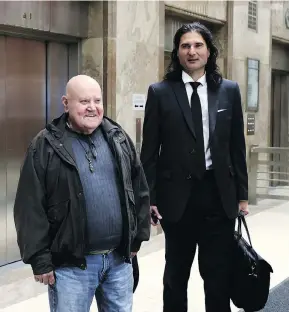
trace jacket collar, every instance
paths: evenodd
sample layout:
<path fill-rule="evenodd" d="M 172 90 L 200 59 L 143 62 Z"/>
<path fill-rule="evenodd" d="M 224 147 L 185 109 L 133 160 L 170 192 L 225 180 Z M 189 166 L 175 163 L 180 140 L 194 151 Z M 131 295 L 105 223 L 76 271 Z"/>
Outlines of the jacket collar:
<path fill-rule="evenodd" d="M 57 139 L 62 139 L 65 134 L 67 130 L 66 126 L 68 118 L 68 114 L 67 113 L 63 113 L 62 115 L 57 118 L 54 119 L 51 123 L 46 126 L 47 131 L 51 134 Z M 112 130 L 116 130 L 121 128 L 120 125 L 115 122 L 109 118 L 105 116 L 104 117 L 100 126 L 104 132 L 108 135 Z"/>
<path fill-rule="evenodd" d="M 68 131 L 66 124 L 67 124 L 68 116 L 66 112 L 59 117 L 55 119 L 49 124 L 46 127 L 47 133 L 46 138 L 57 154 L 64 160 L 74 166 L 76 166 L 73 153 L 72 146 L 67 139 L 68 135 Z M 120 130 L 120 126 L 118 124 L 107 117 L 104 117 L 102 122 L 100 126 L 106 138 L 110 137 L 118 130 Z"/>

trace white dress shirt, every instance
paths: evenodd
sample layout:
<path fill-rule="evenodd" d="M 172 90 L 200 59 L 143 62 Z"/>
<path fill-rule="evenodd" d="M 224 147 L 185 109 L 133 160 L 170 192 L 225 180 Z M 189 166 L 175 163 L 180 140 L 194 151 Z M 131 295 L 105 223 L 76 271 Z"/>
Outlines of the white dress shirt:
<path fill-rule="evenodd" d="M 206 79 L 206 75 L 204 74 L 201 78 L 196 81 L 201 83 L 197 89 L 201 104 L 202 115 L 203 131 L 204 145 L 205 157 L 206 167 L 207 169 L 211 167 L 212 163 L 210 149 L 208 148 L 209 140 L 209 122 L 208 101 L 207 84 Z M 189 76 L 186 72 L 182 71 L 182 79 L 185 85 L 189 103 L 190 106 L 191 104 L 191 98 L 193 91 L 193 89 L 190 83 L 190 82 L 194 82 L 194 81 L 191 76 Z"/>

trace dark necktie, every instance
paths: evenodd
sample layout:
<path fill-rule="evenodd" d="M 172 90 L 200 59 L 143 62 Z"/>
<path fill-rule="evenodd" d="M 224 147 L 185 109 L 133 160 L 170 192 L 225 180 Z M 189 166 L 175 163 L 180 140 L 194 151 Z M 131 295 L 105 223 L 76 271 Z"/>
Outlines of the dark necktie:
<path fill-rule="evenodd" d="M 197 89 L 201 83 L 199 82 L 192 82 L 190 83 L 193 89 L 193 92 L 191 98 L 191 109 L 193 122 L 195 130 L 196 138 L 196 164 L 195 169 L 196 167 L 198 177 L 201 179 L 206 169 L 205 160 L 204 146 L 203 131 L 202 115 L 201 104 L 199 96 L 197 92 Z"/>

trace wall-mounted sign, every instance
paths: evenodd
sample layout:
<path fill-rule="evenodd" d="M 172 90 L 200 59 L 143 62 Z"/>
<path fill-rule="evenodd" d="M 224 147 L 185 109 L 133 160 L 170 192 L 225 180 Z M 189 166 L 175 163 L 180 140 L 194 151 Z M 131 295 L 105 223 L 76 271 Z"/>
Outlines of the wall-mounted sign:
<path fill-rule="evenodd" d="M 255 133 L 255 114 L 247 114 L 247 135 L 254 135 Z"/>
<path fill-rule="evenodd" d="M 139 110 L 143 111 L 145 109 L 146 99 L 146 95 L 144 94 L 133 94 L 132 99 L 133 106 L 133 110 Z"/>
<path fill-rule="evenodd" d="M 289 8 L 288 8 L 285 13 L 285 25 L 288 30 L 289 28 Z"/>
<path fill-rule="evenodd" d="M 254 111 L 254 112 L 258 111 L 259 93 L 259 60 L 249 59 L 248 58 L 247 67 L 247 106 L 246 110 L 249 111 Z"/>

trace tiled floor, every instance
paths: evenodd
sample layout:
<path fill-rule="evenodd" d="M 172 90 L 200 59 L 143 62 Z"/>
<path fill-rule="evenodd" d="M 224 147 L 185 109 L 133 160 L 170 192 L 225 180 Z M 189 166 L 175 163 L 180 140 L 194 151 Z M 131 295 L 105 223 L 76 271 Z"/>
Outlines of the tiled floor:
<path fill-rule="evenodd" d="M 275 207 L 267 207 L 264 202 L 266 209 L 262 210 L 262 204 L 247 220 L 252 238 L 253 245 L 260 255 L 270 262 L 274 270 L 271 282 L 271 287 L 275 286 L 284 280 L 289 276 L 289 246 L 288 242 L 289 232 L 289 202 L 287 202 Z M 140 282 L 134 297 L 134 312 L 156 312 L 162 310 L 162 277 L 164 265 L 164 239 L 162 233 L 152 239 L 152 241 L 144 245 L 139 258 L 140 272 Z M 25 311 L 34 312 L 49 312 L 47 296 L 44 286 L 32 286 L 35 284 L 30 274 L 26 273 L 25 277 L 19 281 L 9 284 L 10 286 L 5 288 L 5 285 L 0 288 L 1 297 L 6 296 L 12 298 L 17 302 L 22 295 L 21 290 L 23 286 L 27 291 L 30 291 L 30 298 L 4 308 L 0 310 L 4 312 L 21 312 Z M 204 298 L 202 286 L 202 281 L 199 276 L 197 261 L 193 265 L 188 291 L 189 303 L 189 312 L 204 312 Z M 97 311 L 95 303 L 92 304 L 91 311 Z M 232 312 L 238 311 L 238 309 L 232 306 Z M 4 301 L 1 298 L 2 306 Z"/>

